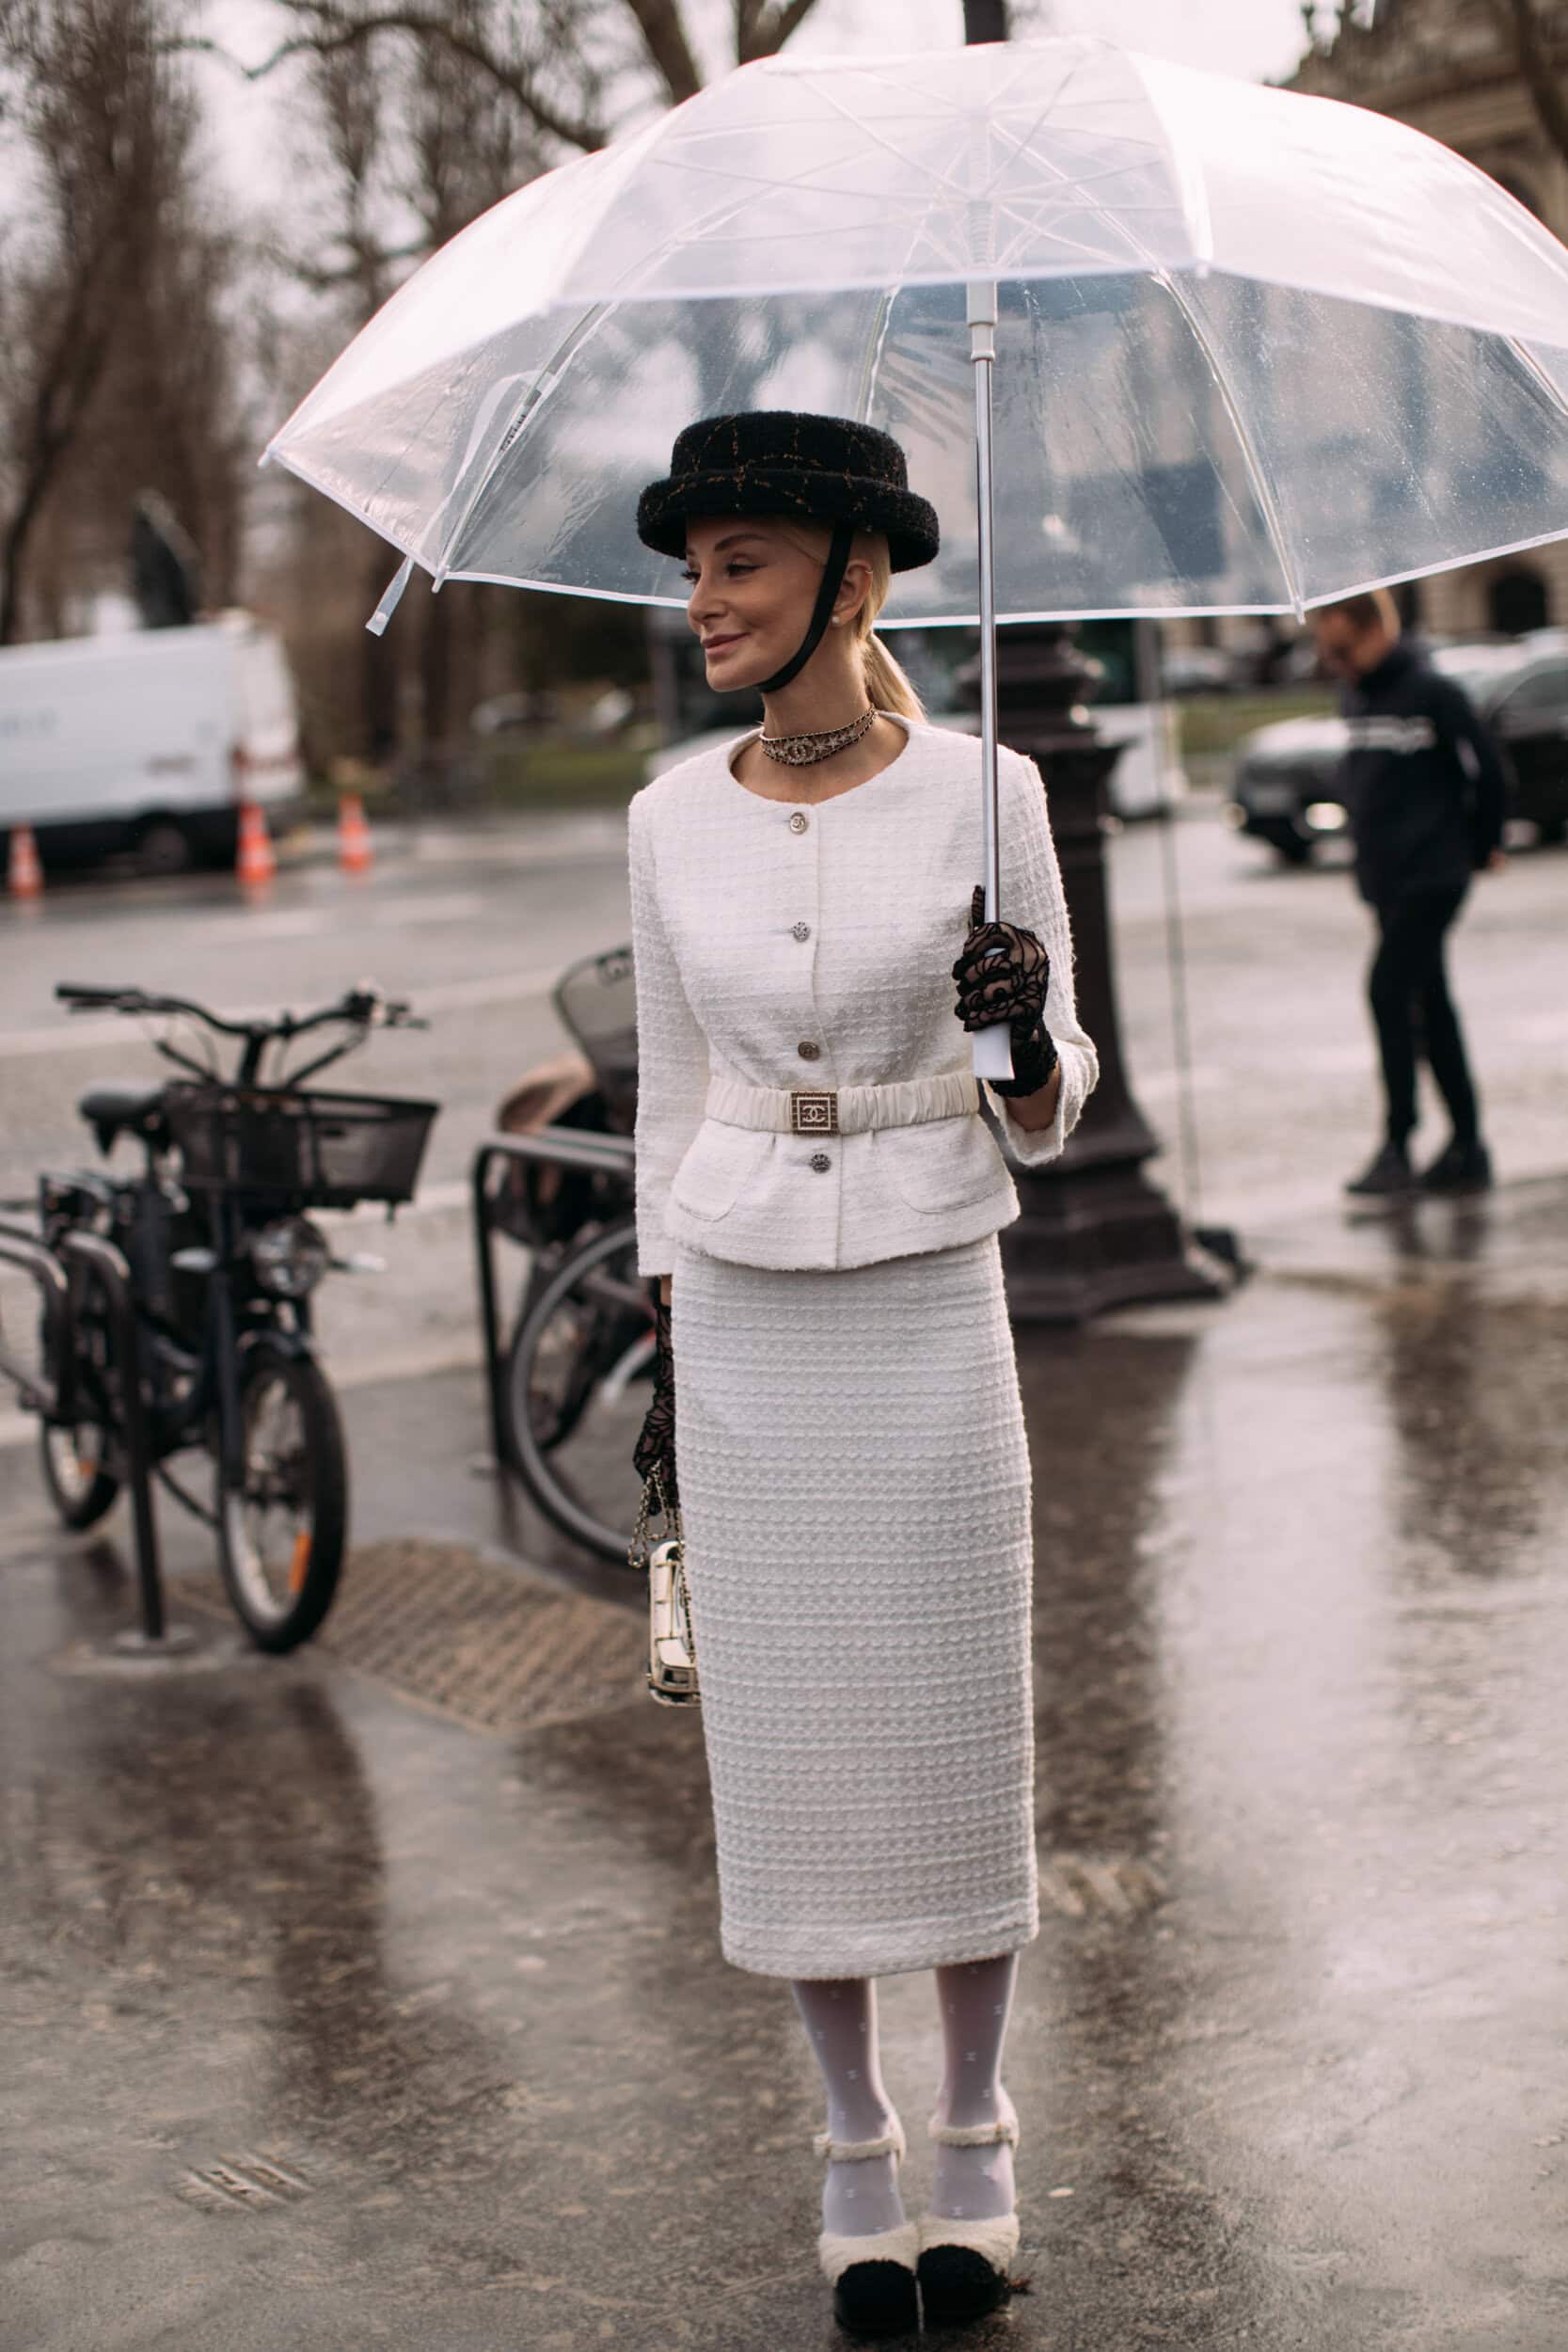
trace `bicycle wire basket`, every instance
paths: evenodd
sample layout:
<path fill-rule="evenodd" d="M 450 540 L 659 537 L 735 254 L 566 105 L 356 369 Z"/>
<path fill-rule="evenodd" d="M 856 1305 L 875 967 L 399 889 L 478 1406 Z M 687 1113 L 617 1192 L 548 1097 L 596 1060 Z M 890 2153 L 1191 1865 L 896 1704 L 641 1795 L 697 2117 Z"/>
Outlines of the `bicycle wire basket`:
<path fill-rule="evenodd" d="M 629 946 L 577 960 L 562 976 L 551 995 L 559 1018 L 592 1064 L 608 1108 L 612 1130 L 630 1133 L 635 1116 L 637 1078 L 637 1041 L 634 972 Z"/>
<path fill-rule="evenodd" d="M 366 1200 L 394 1205 L 408 1202 L 413 1196 L 429 1131 L 440 1105 L 431 1102 L 288 1088 L 175 1083 L 165 1091 L 168 1130 L 182 1155 L 183 1184 L 192 1190 L 241 1192 L 293 1207 L 348 1207 Z"/>

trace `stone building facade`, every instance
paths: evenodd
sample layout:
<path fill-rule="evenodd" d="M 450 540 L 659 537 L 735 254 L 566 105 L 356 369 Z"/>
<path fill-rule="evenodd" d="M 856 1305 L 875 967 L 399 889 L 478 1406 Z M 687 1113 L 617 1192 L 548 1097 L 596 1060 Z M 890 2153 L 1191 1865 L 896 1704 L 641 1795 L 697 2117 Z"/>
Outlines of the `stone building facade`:
<path fill-rule="evenodd" d="M 1376 7 L 1308 4 L 1302 8 L 1311 45 L 1288 87 L 1365 105 L 1402 119 L 1467 157 L 1526 204 L 1555 234 L 1568 243 L 1568 161 L 1545 135 L 1512 41 L 1489 0 L 1376 0 Z M 1457 633 L 1568 624 L 1568 541 L 1434 577 L 1418 583 L 1411 599 L 1417 616 L 1434 631 Z M 1568 0 L 1535 0 L 1547 56 L 1568 90 Z"/>

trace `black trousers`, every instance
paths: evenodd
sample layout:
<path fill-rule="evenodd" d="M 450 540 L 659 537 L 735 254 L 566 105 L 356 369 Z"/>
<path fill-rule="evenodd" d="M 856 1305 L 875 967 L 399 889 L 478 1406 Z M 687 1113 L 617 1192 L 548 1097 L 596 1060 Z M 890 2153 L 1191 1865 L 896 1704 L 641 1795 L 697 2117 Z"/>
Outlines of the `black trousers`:
<path fill-rule="evenodd" d="M 1417 1063 L 1423 1054 L 1448 1109 L 1456 1137 L 1465 1142 L 1475 1140 L 1480 1130 L 1477 1100 L 1458 1018 L 1449 990 L 1444 960 L 1446 936 L 1466 896 L 1467 884 L 1456 888 L 1418 890 L 1374 906 L 1381 934 L 1369 977 L 1369 997 L 1377 1033 L 1387 1107 L 1388 1138 L 1403 1145 L 1417 1124 Z"/>

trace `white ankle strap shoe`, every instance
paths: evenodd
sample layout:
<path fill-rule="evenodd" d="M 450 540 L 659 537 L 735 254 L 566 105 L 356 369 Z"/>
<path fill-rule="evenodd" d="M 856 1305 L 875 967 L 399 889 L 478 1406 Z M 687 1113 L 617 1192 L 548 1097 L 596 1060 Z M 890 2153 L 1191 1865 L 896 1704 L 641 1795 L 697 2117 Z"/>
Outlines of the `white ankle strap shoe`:
<path fill-rule="evenodd" d="M 959 2324 L 996 2310 L 1011 2293 L 1009 2270 L 1020 2242 L 1020 2225 L 1017 2211 L 988 2218 L 945 2217 L 928 2210 L 920 2217 L 917 2270 L 927 2322 L 932 2325 Z M 966 2148 L 1003 2144 L 1018 2147 L 1021 2134 L 1016 2111 L 1005 2090 L 1000 2094 L 996 2118 L 974 2126 L 952 2126 L 933 2113 L 927 2126 L 930 2138 L 941 2145 Z"/>
<path fill-rule="evenodd" d="M 919 2323 L 915 2270 L 921 2244 L 917 2223 L 909 2220 L 891 2230 L 864 2235 L 848 2235 L 822 2230 L 817 2242 L 819 2266 L 833 2290 L 832 2307 L 835 2319 L 847 2333 L 864 2340 L 915 2334 Z M 886 2133 L 879 2137 L 857 2142 L 838 2141 L 826 2130 L 814 2136 L 815 2153 L 831 2162 L 852 2162 L 891 2155 L 900 2163 L 906 2153 L 905 2134 L 895 2113 Z"/>

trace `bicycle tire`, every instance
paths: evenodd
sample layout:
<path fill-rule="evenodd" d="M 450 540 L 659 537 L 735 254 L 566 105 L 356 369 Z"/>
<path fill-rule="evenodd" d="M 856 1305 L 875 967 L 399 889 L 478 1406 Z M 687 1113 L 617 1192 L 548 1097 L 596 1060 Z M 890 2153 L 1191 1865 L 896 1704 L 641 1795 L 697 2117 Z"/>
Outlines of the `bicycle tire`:
<path fill-rule="evenodd" d="M 574 1492 L 561 1466 L 561 1440 L 543 1445 L 528 1413 L 516 1410 L 516 1394 L 526 1392 L 532 1359 L 553 1317 L 577 1286 L 620 1254 L 636 1251 L 636 1219 L 628 1217 L 608 1227 L 567 1256 L 539 1292 L 521 1323 L 510 1360 L 517 1381 L 507 1388 L 508 1419 L 514 1458 L 526 1488 L 550 1523 L 599 1559 L 625 1565 L 632 1530 L 630 1515 L 625 1527 L 612 1525 Z M 636 1287 L 652 1332 L 652 1306 L 642 1282 Z"/>
<path fill-rule="evenodd" d="M 219 1565 L 230 1602 L 254 1645 L 270 1654 L 286 1654 L 312 1636 L 326 1615 L 338 1589 L 346 1544 L 348 1503 L 347 1456 L 338 1407 L 330 1386 L 314 1358 L 263 1345 L 249 1352 L 242 1373 L 244 1488 L 218 1492 L 217 1527 Z M 258 1424 L 269 1391 L 281 1391 L 295 1418 L 297 1451 L 285 1464 L 261 1459 Z M 298 1507 L 285 1567 L 270 1545 L 265 1554 L 256 1515 L 271 1495 L 274 1470 L 292 1483 L 287 1502 Z"/>
<path fill-rule="evenodd" d="M 508 1427 L 527 1410 L 538 1446 L 546 1453 L 571 1436 L 592 1396 L 592 1378 L 571 1382 L 564 1396 L 546 1400 L 543 1411 L 535 1407 L 536 1391 L 531 1378 L 531 1366 L 521 1358 L 522 1340 L 533 1307 L 548 1286 L 558 1267 L 582 1245 L 574 1243 L 569 1250 L 553 1249 L 547 1256 L 537 1252 L 525 1285 L 502 1376 L 507 1404 Z M 512 1449 L 513 1467 L 525 1475 L 515 1440 Z"/>
<path fill-rule="evenodd" d="M 85 1459 L 81 1440 L 85 1431 L 102 1438 L 102 1425 L 95 1422 L 75 1422 L 69 1427 L 46 1423 L 40 1431 L 40 1472 L 51 1502 L 63 1525 L 76 1533 L 91 1528 L 112 1508 L 121 1489 L 119 1478 Z M 58 1454 L 68 1443 L 71 1448 L 74 1470 L 81 1481 L 81 1491 L 74 1494 Z"/>
<path fill-rule="evenodd" d="M 70 1424 L 45 1423 L 40 1431 L 40 1469 L 50 1501 L 64 1526 L 82 1533 L 96 1524 L 117 1502 L 122 1481 L 103 1463 L 116 1452 L 112 1392 L 114 1377 L 109 1341 L 109 1304 L 97 1276 L 88 1266 L 72 1269 L 71 1321 L 67 1344 L 79 1357 L 75 1385 L 100 1396 L 104 1409 L 96 1417 L 78 1418 Z M 89 1461 L 81 1440 L 89 1431 L 97 1443 L 97 1457 Z M 69 1448 L 70 1469 L 64 1458 Z M 97 1320 L 91 1311 L 97 1301 Z"/>

